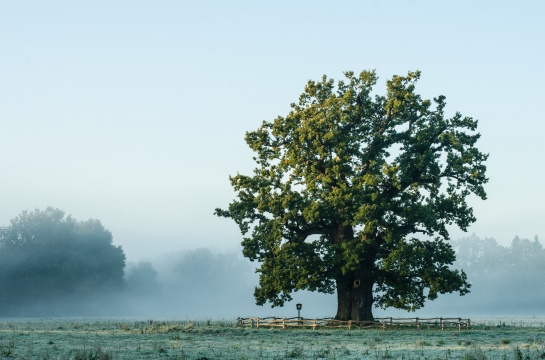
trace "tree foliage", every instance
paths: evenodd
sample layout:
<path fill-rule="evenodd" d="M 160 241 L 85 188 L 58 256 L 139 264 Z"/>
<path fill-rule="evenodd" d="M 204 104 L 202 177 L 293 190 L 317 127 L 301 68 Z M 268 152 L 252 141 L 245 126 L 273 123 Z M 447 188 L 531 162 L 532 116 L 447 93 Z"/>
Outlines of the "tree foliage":
<path fill-rule="evenodd" d="M 91 220 L 79 222 L 70 216 L 66 217 L 63 211 L 49 207 L 45 210 L 25 211 L 11 221 L 9 226 L 0 228 L 0 304 L 21 304 L 33 302 L 46 302 L 68 296 L 89 296 L 98 292 L 122 287 L 125 262 L 125 255 L 121 247 L 113 245 L 111 232 L 106 230 L 98 220 Z"/>
<path fill-rule="evenodd" d="M 357 320 L 372 319 L 371 304 L 413 310 L 422 306 L 426 298 L 435 299 L 439 293 L 458 291 L 462 294 L 469 292 L 465 274 L 450 268 L 456 257 L 449 243 L 448 225 L 456 225 L 464 230 L 476 220 L 466 198 L 471 194 L 485 200 L 485 156 L 475 146 L 480 136 L 476 131 L 478 121 L 455 112 L 452 117 L 445 117 L 445 96 L 426 101 L 414 91 L 420 72 L 410 72 L 405 76 L 395 76 L 387 82 L 386 95 L 373 94 L 378 79 L 374 71 L 362 71 L 358 77 L 352 72 L 345 72 L 346 79 L 337 83 L 325 76 L 319 82 L 309 81 L 303 93 L 288 115 L 279 117 L 246 134 L 246 142 L 255 154 L 256 167 L 252 175 L 237 174 L 229 179 L 238 197 L 225 210 L 216 209 L 217 215 L 233 219 L 245 236 L 242 242 L 244 256 L 260 262 L 260 281 L 255 293 L 257 304 L 271 303 L 278 307 L 291 299 L 291 292 L 301 289 L 331 293 L 337 291 L 339 306 L 336 317 Z"/>

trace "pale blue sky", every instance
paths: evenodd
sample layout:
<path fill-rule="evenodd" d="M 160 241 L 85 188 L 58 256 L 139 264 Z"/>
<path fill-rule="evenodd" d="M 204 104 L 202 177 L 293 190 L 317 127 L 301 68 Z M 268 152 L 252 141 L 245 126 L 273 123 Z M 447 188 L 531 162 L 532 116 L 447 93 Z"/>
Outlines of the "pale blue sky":
<path fill-rule="evenodd" d="M 245 131 L 257 128 L 262 122 L 287 113 L 290 103 L 296 101 L 307 80 L 326 74 L 338 79 L 344 70 L 375 69 L 381 78 L 380 91 L 386 78 L 420 68 L 423 74 L 417 90 L 425 97 L 447 95 L 447 112 L 459 111 L 480 120 L 481 150 L 490 153 L 488 200 L 473 202 L 478 221 L 469 230 L 481 237 L 493 237 L 505 245 L 515 236 L 545 238 L 545 172 L 542 139 L 545 126 L 543 107 L 545 96 L 545 1 L 268 1 L 92 1 L 0 1 L 0 225 L 5 225 L 23 210 L 55 206 L 81 220 L 97 218 L 113 233 L 116 244 L 122 245 L 131 261 L 181 249 L 205 246 L 223 250 L 237 248 L 241 238 L 235 223 L 213 216 L 214 207 L 225 207 L 234 196 L 227 179 L 228 175 L 252 170 L 252 161 L 243 139 Z M 452 231 L 454 239 L 465 235 L 458 231 Z"/>

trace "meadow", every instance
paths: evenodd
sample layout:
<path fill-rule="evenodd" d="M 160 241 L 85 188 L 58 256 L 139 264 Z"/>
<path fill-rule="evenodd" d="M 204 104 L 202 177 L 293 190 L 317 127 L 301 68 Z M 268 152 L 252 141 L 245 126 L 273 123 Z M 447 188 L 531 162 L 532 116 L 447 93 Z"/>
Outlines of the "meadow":
<path fill-rule="evenodd" d="M 222 321 L 199 321 L 181 320 L 175 321 L 96 319 L 0 319 L 0 359 L 201 359 L 431 359 L 545 359 L 545 323 L 534 321 L 476 321 L 470 330 L 440 329 L 382 329 L 285 329 L 253 328 L 236 326 L 236 320 Z"/>

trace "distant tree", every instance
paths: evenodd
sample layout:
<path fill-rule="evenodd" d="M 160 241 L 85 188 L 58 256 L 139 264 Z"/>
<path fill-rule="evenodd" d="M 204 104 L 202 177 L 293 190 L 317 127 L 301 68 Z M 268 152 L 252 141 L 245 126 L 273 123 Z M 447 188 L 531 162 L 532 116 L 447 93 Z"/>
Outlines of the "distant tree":
<path fill-rule="evenodd" d="M 194 286 L 198 287 L 209 286 L 212 291 L 217 291 L 218 287 L 223 288 L 228 291 L 232 282 L 240 281 L 240 278 L 247 274 L 250 267 L 243 261 L 234 254 L 224 253 L 214 253 L 210 248 L 198 248 L 183 252 L 179 257 L 174 268 L 174 272 L 179 274 L 179 278 L 182 283 L 189 288 Z"/>
<path fill-rule="evenodd" d="M 532 240 L 516 236 L 512 241 L 508 251 L 508 260 L 505 265 L 503 275 L 504 285 L 503 290 L 510 289 L 506 293 L 505 299 L 509 299 L 510 303 L 518 308 L 526 308 L 541 309 L 545 300 L 545 250 L 542 245 L 537 236 Z"/>
<path fill-rule="evenodd" d="M 142 261 L 137 264 L 129 268 L 127 276 L 127 287 L 130 293 L 136 294 L 141 296 L 144 295 L 157 295 L 160 290 L 160 285 L 157 278 L 158 274 L 149 261 Z"/>
<path fill-rule="evenodd" d="M 434 300 L 439 294 L 457 291 L 462 295 L 469 291 L 465 273 L 449 268 L 455 259 L 446 225 L 454 224 L 464 230 L 476 220 L 466 199 L 471 193 L 485 200 L 486 167 L 484 163 L 488 157 L 475 147 L 480 135 L 476 133 L 477 121 L 457 113 L 451 118 L 444 116 L 445 96 L 424 100 L 414 91 L 420 72 L 409 72 L 407 76 L 395 76 L 386 83 L 386 96 L 371 95 L 378 78 L 374 71 L 363 71 L 359 76 L 347 71 L 345 81 L 335 82 L 325 76 L 319 82 L 309 81 L 297 104 L 292 104 L 292 111 L 285 117 L 279 117 L 246 134 L 246 142 L 255 153 L 256 168 L 251 176 L 239 174 L 229 179 L 238 196 L 226 210 L 216 209 L 217 215 L 233 219 L 244 235 L 243 254 L 250 259 L 261 262 L 259 286 L 255 290 L 256 303 L 261 305 L 268 301 L 278 307 L 291 299 L 291 292 L 302 289 L 337 294 L 338 304 L 336 318 L 343 320 L 373 320 L 372 305 L 412 310 L 422 307 L 426 299 Z"/>
<path fill-rule="evenodd" d="M 111 233 L 97 220 L 78 222 L 70 216 L 66 217 L 63 211 L 49 207 L 45 211 L 36 210 L 32 212 L 25 211 L 11 221 L 9 226 L 0 228 L 0 304 L 23 304 L 29 302 L 45 302 L 67 296 L 89 296 L 103 291 L 121 288 L 123 282 L 125 255 L 121 247 L 113 245 Z"/>
<path fill-rule="evenodd" d="M 512 266 L 524 271 L 525 270 L 533 269 L 543 271 L 545 276 L 545 251 L 536 234 L 533 241 L 525 238 L 522 239 L 517 236 L 513 239 L 509 248 L 510 257 Z"/>
<path fill-rule="evenodd" d="M 458 267 L 463 269 L 470 275 L 470 280 L 476 275 L 496 272 L 498 269 L 505 268 L 509 262 L 509 249 L 502 246 L 493 238 L 486 238 L 482 239 L 474 234 L 472 236 L 455 240 L 452 243 L 455 249 L 457 259 L 456 263 Z"/>
<path fill-rule="evenodd" d="M 206 247 L 186 251 L 177 256 L 173 270 L 176 275 L 176 285 L 182 293 L 180 297 L 182 303 L 186 306 L 192 306 L 196 308 L 202 308 L 206 306 L 210 308 L 217 308 L 219 304 L 231 304 L 241 296 L 240 289 L 251 291 L 251 286 L 247 287 L 247 283 L 251 285 L 250 278 L 253 274 L 250 265 L 239 258 L 235 254 L 215 253 Z M 218 293 L 222 295 L 218 299 Z"/>

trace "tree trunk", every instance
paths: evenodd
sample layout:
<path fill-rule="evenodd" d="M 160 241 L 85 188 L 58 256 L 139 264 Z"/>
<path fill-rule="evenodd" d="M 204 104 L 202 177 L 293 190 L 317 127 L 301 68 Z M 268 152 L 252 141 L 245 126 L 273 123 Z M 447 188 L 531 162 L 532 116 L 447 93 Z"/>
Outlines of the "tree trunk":
<path fill-rule="evenodd" d="M 336 319 L 346 321 L 350 320 L 357 321 L 375 321 L 372 314 L 373 296 L 373 287 L 374 283 L 373 272 L 375 253 L 370 246 L 366 252 L 362 260 L 360 268 L 346 274 L 339 274 L 336 280 L 338 305 Z M 346 240 L 352 241 L 354 238 L 354 231 L 352 227 L 343 224 L 339 224 L 334 234 L 335 242 L 339 244 Z"/>
<path fill-rule="evenodd" d="M 373 297 L 373 282 L 362 275 L 365 275 L 358 271 L 353 273 L 347 274 L 336 280 L 337 288 L 338 309 L 335 319 L 346 321 L 350 320 L 357 321 L 375 321 L 372 313 Z"/>

